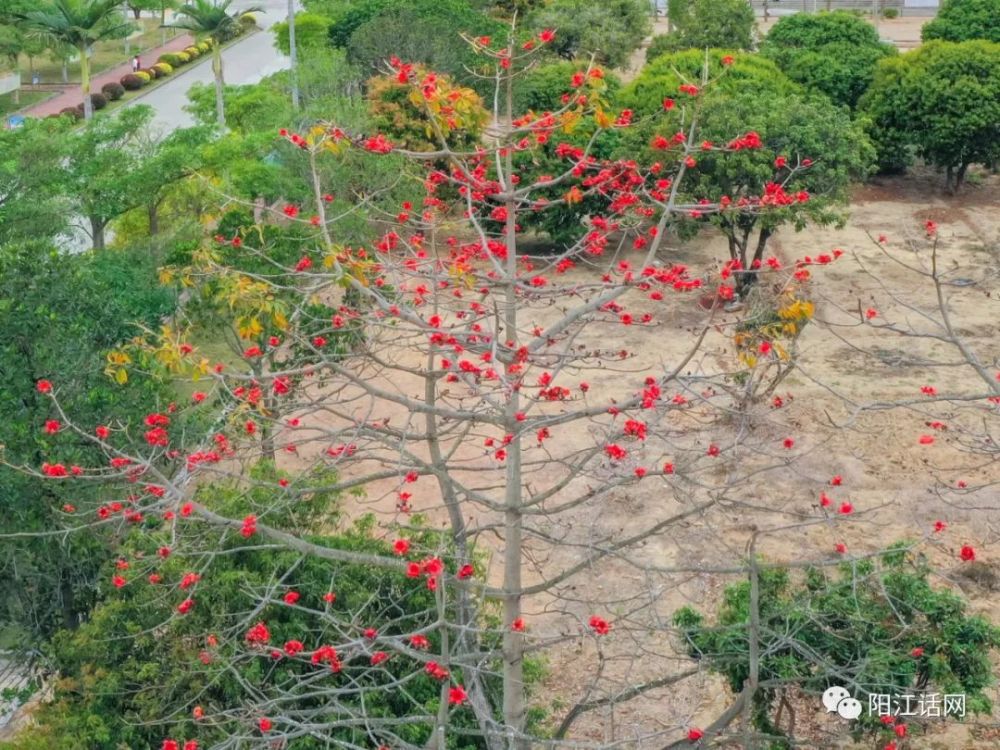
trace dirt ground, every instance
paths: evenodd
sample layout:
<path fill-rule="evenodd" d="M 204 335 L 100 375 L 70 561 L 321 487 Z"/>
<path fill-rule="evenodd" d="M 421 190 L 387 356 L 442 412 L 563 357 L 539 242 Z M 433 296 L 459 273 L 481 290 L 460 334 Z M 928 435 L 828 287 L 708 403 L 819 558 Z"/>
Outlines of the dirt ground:
<path fill-rule="evenodd" d="M 784 262 L 841 249 L 844 255 L 832 265 L 815 268 L 806 292 L 816 304 L 815 320 L 799 338 L 798 368 L 779 387 L 788 408 L 762 410 L 752 429 L 759 444 L 773 444 L 779 457 L 782 437 L 795 434 L 794 469 L 753 478 L 740 489 L 746 497 L 678 524 L 646 541 L 631 559 L 610 559 L 579 581 L 527 603 L 525 615 L 539 641 L 576 633 L 596 607 L 618 602 L 615 637 L 606 643 L 572 638 L 551 651 L 539 700 L 554 710 L 578 699 L 597 663 L 605 670 L 601 689 L 621 688 L 693 666 L 663 626 L 678 607 L 689 604 L 709 611 L 732 576 L 690 573 L 691 566 L 726 567 L 744 558 L 751 534 L 784 519 L 788 529 L 761 536 L 758 551 L 769 560 L 792 562 L 806 558 L 835 558 L 834 541 L 843 541 L 852 555 L 876 550 L 899 538 L 930 537 L 934 520 L 946 519 L 948 530 L 923 549 L 940 570 L 939 585 L 960 587 L 975 609 L 1000 623 L 1000 599 L 995 594 L 993 567 L 1000 561 L 1000 535 L 994 521 L 1000 501 L 1000 466 L 971 456 L 960 439 L 942 430 L 932 446 L 917 443 L 929 419 L 969 420 L 964 404 L 947 402 L 925 407 L 919 388 L 929 384 L 949 393 L 984 391 L 966 368 L 940 368 L 939 363 L 957 361 L 955 348 L 934 338 L 905 338 L 892 332 L 893 326 L 926 332 L 934 328 L 923 315 L 936 310 L 934 286 L 918 272 L 931 261 L 924 223 L 932 219 L 938 225 L 939 261 L 952 326 L 989 367 L 997 369 L 1000 286 L 996 260 L 1000 247 L 1000 179 L 979 171 L 959 197 L 944 194 L 940 175 L 920 172 L 899 178 L 883 178 L 856 190 L 846 226 L 781 231 L 771 240 L 770 251 Z M 619 747 L 659 747 L 682 735 L 685 727 L 708 725 L 733 699 L 717 677 L 703 672 L 634 701 L 589 713 L 574 726 L 573 737 L 603 745 L 616 738 Z M 682 293 L 656 306 L 641 298 L 630 302 L 631 312 L 655 311 L 656 339 L 645 327 L 594 329 L 594 346 L 609 342 L 635 353 L 634 373 L 667 366 L 687 353 L 692 332 L 709 321 L 714 325 L 690 371 L 734 366 L 732 331 L 743 312 L 705 311 L 695 295 Z M 594 541 L 621 538 L 659 518 L 685 510 L 685 498 L 657 479 L 614 492 L 547 530 L 578 545 L 542 551 L 528 582 L 578 561 Z M 996 748 L 1000 712 L 978 724 L 940 723 L 907 739 L 907 750 Z M 799 708 L 798 735 L 806 748 L 853 748 L 843 727 L 824 715 L 818 698 L 807 697 Z M 727 251 L 721 237 L 708 235 L 661 250 L 660 261 L 700 269 L 716 268 Z M 387 526 L 404 520 L 396 512 L 397 477 L 370 484 L 353 510 L 376 512 Z M 816 518 L 818 493 L 825 489 L 856 506 L 855 523 L 790 524 L 788 518 Z M 481 435 L 470 435 L 456 448 L 465 481 L 486 470 Z M 428 510 L 432 525 L 445 522 L 433 484 L 425 478 L 411 486 L 418 511 Z M 420 396 L 416 383 L 404 374 L 373 370 L 370 379 L 394 394 Z M 971 582 L 956 554 L 964 543 L 975 545 L 985 577 Z M 403 408 L 383 405 L 365 418 L 413 426 L 423 424 Z M 622 372 L 609 371 L 589 379 L 593 398 L 620 391 Z M 913 402 L 908 408 L 860 413 L 860 405 L 901 400 Z M 486 511 L 469 525 L 482 531 L 484 549 L 490 549 L 489 524 L 497 520 Z M 584 448 L 594 437 L 583 432 L 563 436 L 563 449 Z M 559 471 L 543 461 L 531 470 L 542 487 Z M 319 448 L 285 460 L 300 467 L 317 460 Z M 335 428 L 340 418 L 312 416 L 317 431 Z M 643 564 L 667 571 L 654 580 L 637 573 Z M 998 413 L 978 410 L 973 419 L 996 420 Z M 490 580 L 499 582 L 497 563 L 487 560 Z M 405 365 L 406 341 L 395 341 L 395 347 Z M 844 486 L 830 489 L 830 476 L 841 475 Z M 669 575 L 670 566 L 684 566 L 687 574 Z M 877 317 L 867 321 L 860 311 L 877 309 Z M 580 283 L 588 283 L 587 271 L 574 271 Z M 958 480 L 968 482 L 968 490 L 955 490 Z"/>

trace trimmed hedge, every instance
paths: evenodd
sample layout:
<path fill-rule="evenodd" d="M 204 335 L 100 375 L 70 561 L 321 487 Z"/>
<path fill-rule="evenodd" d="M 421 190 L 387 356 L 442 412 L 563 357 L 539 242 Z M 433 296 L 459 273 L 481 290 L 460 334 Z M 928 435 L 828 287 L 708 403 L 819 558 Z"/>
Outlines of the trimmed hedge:
<path fill-rule="evenodd" d="M 58 116 L 70 116 L 78 120 L 83 118 L 83 112 L 81 108 L 75 107 L 68 107 L 59 111 Z"/>
<path fill-rule="evenodd" d="M 101 89 L 104 95 L 111 101 L 115 101 L 121 99 L 125 93 L 125 88 L 120 83 L 110 82 L 103 85 Z"/>
<path fill-rule="evenodd" d="M 190 47 L 184 48 L 183 52 L 189 55 L 193 60 L 201 55 L 201 51 L 195 46 L 188 46 Z"/>
<path fill-rule="evenodd" d="M 192 59 L 190 55 L 183 51 L 175 54 L 178 59 L 179 59 L 181 64 L 186 64 Z"/>
<path fill-rule="evenodd" d="M 160 55 L 157 62 L 160 63 L 165 63 L 175 68 L 187 61 L 181 59 L 180 55 L 176 53 L 165 53 Z"/>
<path fill-rule="evenodd" d="M 143 87 L 148 82 L 148 78 L 144 81 L 137 73 L 130 73 L 132 74 L 127 74 L 120 79 L 120 84 L 126 91 L 135 91 Z"/>
<path fill-rule="evenodd" d="M 168 75 L 172 73 L 174 69 L 170 64 L 163 62 L 158 62 L 152 66 L 153 69 L 158 71 L 164 75 Z"/>
<path fill-rule="evenodd" d="M 108 100 L 102 93 L 92 93 L 90 96 L 92 107 L 94 111 L 104 109 L 108 104 Z"/>
<path fill-rule="evenodd" d="M 147 71 L 149 70 L 142 70 L 135 73 L 134 75 L 138 77 L 141 81 L 143 86 L 147 84 L 152 80 L 154 76 Z"/>

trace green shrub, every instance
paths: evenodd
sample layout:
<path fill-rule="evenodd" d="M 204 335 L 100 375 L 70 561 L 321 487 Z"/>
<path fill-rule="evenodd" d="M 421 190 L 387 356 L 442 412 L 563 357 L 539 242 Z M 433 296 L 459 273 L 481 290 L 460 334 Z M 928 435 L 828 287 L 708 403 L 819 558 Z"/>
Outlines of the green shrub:
<path fill-rule="evenodd" d="M 598 3 L 591 0 L 554 0 L 544 8 L 529 14 L 526 27 L 534 31 L 550 28 L 557 30 L 556 38 L 549 48 L 561 57 L 569 59 L 594 55 L 598 63 L 612 67 L 622 67 L 651 30 L 649 16 L 650 8 L 648 0 L 604 0 Z"/>
<path fill-rule="evenodd" d="M 749 50 L 753 44 L 754 12 L 746 0 L 694 0 L 675 24 L 675 33 L 657 36 L 647 51 L 646 60 L 651 61 L 660 54 L 687 49 L 699 49 L 712 48 Z"/>
<path fill-rule="evenodd" d="M 844 11 L 830 13 L 798 14 L 781 18 L 774 26 L 761 46 L 761 54 L 772 60 L 793 80 L 801 84 L 808 90 L 818 90 L 836 103 L 853 108 L 871 83 L 877 63 L 884 57 L 896 54 L 894 46 L 881 42 L 873 26 L 854 14 Z"/>
<path fill-rule="evenodd" d="M 209 52 L 211 50 L 212 46 L 211 42 L 207 41 L 201 41 L 197 46 L 200 52 L 203 53 Z"/>
<path fill-rule="evenodd" d="M 922 40 L 927 41 L 933 40 L 956 41 L 979 39 L 1000 43 L 1000 0 L 944 0 L 935 18 L 922 28 Z"/>
<path fill-rule="evenodd" d="M 761 569 L 758 582 L 759 681 L 795 687 L 817 697 L 832 685 L 844 685 L 865 706 L 871 694 L 899 695 L 921 691 L 929 683 L 944 693 L 964 693 L 969 713 L 990 713 L 994 683 L 991 654 L 1000 644 L 1000 631 L 984 617 L 967 613 L 967 603 L 952 589 L 932 586 L 927 562 L 899 547 L 878 558 L 841 564 L 836 570 L 807 569 L 801 578 L 782 568 Z M 727 586 L 715 615 L 710 618 L 687 606 L 676 611 L 672 621 L 681 630 L 690 655 L 703 666 L 725 677 L 732 691 L 740 693 L 750 672 L 749 631 L 751 624 L 751 584 L 746 582 Z M 766 734 L 783 736 L 772 718 L 779 690 L 757 690 L 751 714 L 754 727 Z M 885 732 L 878 716 L 865 714 L 857 723 L 858 732 Z M 790 747 L 785 741 L 770 747 Z"/>
<path fill-rule="evenodd" d="M 125 90 L 123 86 L 120 83 L 110 82 L 103 85 L 101 89 L 105 96 L 111 101 L 115 101 L 120 99 L 124 96 Z"/>
<path fill-rule="evenodd" d="M 295 17 L 296 44 L 299 51 L 321 48 L 329 44 L 329 32 L 332 21 L 328 17 L 314 13 L 305 13 L 299 12 Z M 284 54 L 289 54 L 290 50 L 288 26 L 287 22 L 280 22 L 271 27 L 275 35 L 275 46 Z"/>
<path fill-rule="evenodd" d="M 505 29 L 495 20 L 471 9 L 466 0 L 398 0 L 394 2 L 376 2 L 360 3 L 345 18 L 330 27 L 330 38 L 333 45 L 346 47 L 348 61 L 356 65 L 366 77 L 384 72 L 384 62 L 394 55 L 410 63 L 423 64 L 439 73 L 448 74 L 465 85 L 482 84 L 467 72 L 484 64 L 484 59 L 461 40 L 460 34 L 465 33 L 474 36 L 486 35 L 500 39 Z M 342 46 L 336 42 L 344 38 Z"/>
<path fill-rule="evenodd" d="M 166 53 L 159 56 L 158 63 L 165 63 L 175 68 L 187 61 L 181 59 L 180 54 L 174 53 Z"/>
<path fill-rule="evenodd" d="M 692 49 L 661 56 L 644 67 L 637 78 L 621 90 L 619 104 L 634 110 L 637 115 L 649 115 L 661 112 L 663 100 L 668 97 L 677 97 L 679 84 L 686 83 L 700 84 L 707 53 L 701 50 Z M 781 95 L 801 92 L 800 87 L 783 74 L 773 62 L 755 54 L 736 54 L 721 50 L 708 50 L 708 71 L 713 90 L 734 93 L 750 86 L 763 95 Z M 721 59 L 730 54 L 734 59 L 730 66 L 724 66 Z"/>
<path fill-rule="evenodd" d="M 518 82 L 514 88 L 514 114 L 519 115 L 531 110 L 536 112 L 553 111 L 564 105 L 560 97 L 574 90 L 570 86 L 572 77 L 575 73 L 586 69 L 585 63 L 566 61 L 555 61 L 530 69 Z M 607 72 L 603 79 L 607 87 L 605 94 L 609 96 L 615 96 L 621 87 L 618 77 Z"/>
<path fill-rule="evenodd" d="M 899 9 L 892 7 L 888 7 L 883 10 L 883 16 L 888 19 L 893 19 L 899 16 Z"/>
<path fill-rule="evenodd" d="M 148 82 L 148 78 L 144 81 L 138 73 L 131 73 L 124 76 L 120 79 L 120 84 L 126 91 L 134 91 L 143 87 Z"/>

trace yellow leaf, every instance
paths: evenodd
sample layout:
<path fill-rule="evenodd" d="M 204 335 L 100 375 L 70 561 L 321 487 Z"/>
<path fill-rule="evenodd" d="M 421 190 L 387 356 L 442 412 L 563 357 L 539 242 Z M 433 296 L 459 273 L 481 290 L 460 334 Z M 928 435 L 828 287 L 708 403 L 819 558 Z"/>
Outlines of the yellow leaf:
<path fill-rule="evenodd" d="M 119 385 L 123 385 L 127 383 L 128 377 L 127 371 L 123 368 L 119 368 L 115 373 L 115 380 Z"/>
<path fill-rule="evenodd" d="M 600 128 L 609 128 L 614 122 L 613 118 L 602 109 L 598 109 L 595 113 L 595 120 Z"/>

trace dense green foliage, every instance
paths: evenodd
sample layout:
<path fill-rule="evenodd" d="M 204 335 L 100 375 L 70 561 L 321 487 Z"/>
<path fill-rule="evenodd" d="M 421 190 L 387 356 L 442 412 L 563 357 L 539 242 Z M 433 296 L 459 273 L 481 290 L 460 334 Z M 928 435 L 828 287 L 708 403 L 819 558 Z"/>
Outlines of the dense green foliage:
<path fill-rule="evenodd" d="M 755 22 L 754 11 L 746 0 L 693 0 L 676 19 L 670 19 L 675 29 L 672 33 L 656 36 L 647 50 L 646 59 L 650 62 L 660 55 L 685 49 L 700 49 L 711 48 L 748 50 L 753 47 L 753 33 Z"/>
<path fill-rule="evenodd" d="M 254 721 L 227 709 L 255 701 L 261 689 L 285 694 L 269 710 L 290 728 L 299 722 L 336 720 L 338 708 L 325 709 L 307 696 L 319 676 L 343 685 L 339 708 L 362 709 L 369 718 L 436 712 L 441 693 L 439 683 L 422 673 L 407 682 L 405 691 L 379 689 L 422 668 L 423 653 L 406 647 L 406 636 L 430 628 L 438 617 L 434 596 L 421 581 L 361 564 L 335 564 L 291 550 L 248 548 L 239 535 L 206 535 L 204 548 L 178 548 L 164 559 L 157 554 L 157 545 L 171 546 L 169 526 L 161 531 L 127 540 L 119 554 L 134 563 L 126 572 L 106 564 L 101 589 L 110 589 L 111 576 L 120 574 L 129 581 L 95 608 L 89 621 L 73 632 L 60 633 L 52 645 L 51 656 L 61 673 L 53 703 L 43 710 L 43 730 L 23 737 L 15 747 L 77 750 L 82 747 L 159 747 L 163 737 L 197 737 L 203 747 L 238 734 Z M 335 498 L 319 490 L 302 495 L 296 512 L 267 515 L 274 501 L 265 485 L 249 491 L 231 483 L 215 483 L 199 492 L 198 499 L 221 513 L 238 516 L 251 512 L 266 515 L 269 524 L 295 532 L 320 545 L 343 550 L 391 556 L 391 544 L 373 538 L 371 519 L 331 534 L 338 524 Z M 365 727 L 346 727 L 320 739 L 295 741 L 304 750 L 326 748 L 330 739 L 362 745 L 370 738 Z M 311 665 L 309 652 L 323 644 L 336 643 L 342 669 L 333 674 L 327 664 Z M 164 598 L 196 596 L 199 604 L 184 618 L 164 618 Z M 255 649 L 246 643 L 243 635 L 256 622 L 265 622 L 270 632 L 270 645 Z M 419 747 L 427 742 L 430 726 L 399 726 L 397 736 Z M 305 652 L 297 658 L 274 658 L 272 651 L 293 639 L 305 641 Z M 175 590 L 178 582 L 191 570 L 205 580 L 184 593 Z M 260 483 L 277 479 L 266 462 L 254 468 L 250 477 Z M 370 668 L 370 655 L 380 649 L 394 654 L 379 670 Z M 291 589 L 302 595 L 301 607 L 286 606 L 280 597 Z M 477 741 L 453 736 L 448 748 L 476 748 Z M 316 474 L 304 483 L 319 487 L 330 484 L 335 478 Z M 434 535 L 416 533 L 412 543 L 436 547 Z M 206 713 L 199 723 L 191 715 L 196 704 Z M 162 584 L 149 584 L 145 578 L 154 572 L 162 577 Z M 371 625 L 378 629 L 378 640 L 362 635 Z M 437 635 L 429 633 L 430 652 L 439 647 Z M 334 602 L 324 602 L 326 592 L 336 593 Z M 470 720 L 456 717 L 458 727 Z"/>
<path fill-rule="evenodd" d="M 392 55 L 411 63 L 421 63 L 438 72 L 449 74 L 466 83 L 472 83 L 476 80 L 468 74 L 466 67 L 474 67 L 482 62 L 460 36 L 503 35 L 503 25 L 474 8 L 465 0 L 362 0 L 338 9 L 334 7 L 325 12 L 334 21 L 329 29 L 330 41 L 335 47 L 347 50 L 349 61 L 359 67 L 365 77 L 385 72 L 385 63 Z"/>
<path fill-rule="evenodd" d="M 137 325 L 154 326 L 174 308 L 174 294 L 158 286 L 154 260 L 145 252 L 63 256 L 41 243 L 0 247 L 0 441 L 4 462 L 38 472 L 43 462 L 56 459 L 68 465 L 101 466 L 108 460 L 88 432 L 97 424 L 113 423 L 116 429 L 139 426 L 147 408 L 159 404 L 165 408 L 169 393 L 141 377 L 120 387 L 105 374 L 105 351 L 140 332 Z M 78 525 L 76 514 L 63 509 L 65 504 L 81 506 L 99 496 L 101 488 L 91 483 L 41 481 L 6 467 L 0 467 L 0 533 L 33 531 L 48 534 L 37 538 L 8 539 L 0 543 L 0 624 L 44 638 L 60 627 L 75 627 L 97 599 L 97 572 L 113 552 L 112 535 L 97 529 L 92 533 L 53 536 L 54 531 Z M 77 433 L 64 428 L 52 435 L 44 432 L 45 420 L 61 420 L 50 399 L 37 391 L 36 381 L 50 378 L 56 385 L 60 402 L 87 432 Z"/>
<path fill-rule="evenodd" d="M 515 114 L 523 113 L 530 110 L 537 112 L 554 111 L 563 105 L 563 97 L 570 94 L 573 90 L 570 84 L 573 75 L 585 69 L 583 64 L 570 61 L 555 61 L 544 63 L 532 68 L 520 78 L 513 93 L 513 106 Z M 613 98 L 621 88 L 621 83 L 618 77 L 611 73 L 605 73 L 603 81 L 606 88 L 605 95 Z"/>
<path fill-rule="evenodd" d="M 528 15 L 527 26 L 531 30 L 556 29 L 557 33 L 551 48 L 554 53 L 568 59 L 580 58 L 589 59 L 592 54 L 598 63 L 612 67 L 623 67 L 651 30 L 648 1 L 644 0 L 608 0 L 598 3 L 587 0 L 554 0 L 542 8 Z"/>
<path fill-rule="evenodd" d="M 792 80 L 801 84 L 808 90 L 824 93 L 835 103 L 853 108 L 872 82 L 877 62 L 884 57 L 895 54 L 894 46 L 882 42 L 873 26 L 855 14 L 845 11 L 835 11 L 816 14 L 796 14 L 782 17 L 770 31 L 761 46 L 761 53 L 774 61 Z"/>
<path fill-rule="evenodd" d="M 319 14 L 299 12 L 295 17 L 295 30 L 297 50 L 300 54 L 308 50 L 320 49 L 329 44 L 329 34 L 332 20 Z M 290 53 L 289 29 L 287 21 L 282 21 L 272 26 L 272 31 L 275 35 L 275 45 L 285 56 Z"/>
<path fill-rule="evenodd" d="M 922 37 L 924 41 L 939 40 L 958 42 L 979 39 L 1000 43 L 1000 0 L 944 0 L 935 18 L 922 27 Z"/>
<path fill-rule="evenodd" d="M 24 127 L 14 130 L 0 129 L 0 245 L 23 239 L 51 239 L 66 226 L 59 175 L 67 125 L 66 121 L 50 120 L 27 122 Z"/>
<path fill-rule="evenodd" d="M 830 685 L 843 685 L 867 707 L 869 694 L 899 695 L 912 692 L 965 693 L 968 711 L 988 714 L 992 705 L 988 690 L 994 683 L 991 654 L 1000 644 L 1000 631 L 982 617 L 968 615 L 962 598 L 949 590 L 931 587 L 927 563 L 905 552 L 901 546 L 876 560 L 841 565 L 836 572 L 812 569 L 801 579 L 778 567 L 760 571 L 759 679 L 764 687 L 757 692 L 753 713 L 754 725 L 763 732 L 781 733 L 774 724 L 772 710 L 783 689 L 797 688 L 818 696 Z M 711 623 L 689 606 L 675 612 L 674 621 L 683 634 L 691 656 L 725 677 L 732 691 L 740 693 L 749 675 L 750 582 L 729 586 Z M 869 730 L 879 726 L 878 718 L 865 713 L 861 721 Z"/>
<path fill-rule="evenodd" d="M 1000 156 L 1000 44 L 983 41 L 960 42 L 930 42 L 911 52 L 883 60 L 878 66 L 873 85 L 860 104 L 872 121 L 872 138 L 876 142 L 882 167 L 888 169 L 906 166 L 913 152 L 933 165 L 946 170 L 948 187 L 959 187 L 970 164 L 993 164 Z"/>
<path fill-rule="evenodd" d="M 686 174 L 680 191 L 691 200 L 719 201 L 725 195 L 734 201 L 762 196 L 768 183 L 782 184 L 785 193 L 795 196 L 801 192 L 808 194 L 808 200 L 795 199 L 760 212 L 724 212 L 707 219 L 727 235 L 731 258 L 740 260 L 744 268 L 763 258 L 769 237 L 783 225 L 800 230 L 808 223 L 842 223 L 851 183 L 867 175 L 876 157 L 869 140 L 860 125 L 822 96 L 811 95 L 788 79 L 770 61 L 755 55 L 737 55 L 729 66 L 723 64 L 724 52 L 710 50 L 708 58 L 710 85 L 695 98 L 676 93 L 684 81 L 700 81 L 706 54 L 695 49 L 655 59 L 620 95 L 621 102 L 647 118 L 624 134 L 619 155 L 633 158 L 637 153 L 655 159 L 658 152 L 651 145 L 655 135 L 670 137 L 695 115 L 698 119 L 699 139 L 717 147 L 727 145 L 738 132 L 755 132 L 761 139 L 761 148 L 732 151 L 713 149 L 696 154 L 697 168 Z M 662 99 L 676 96 L 674 107 L 665 111 Z M 780 156 L 788 163 L 782 167 L 776 164 Z"/>

